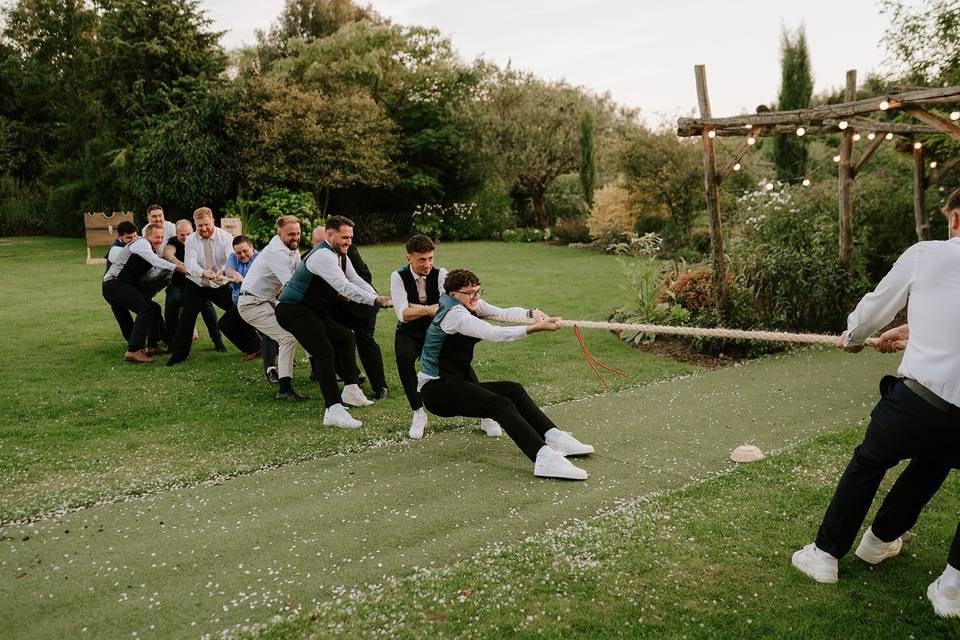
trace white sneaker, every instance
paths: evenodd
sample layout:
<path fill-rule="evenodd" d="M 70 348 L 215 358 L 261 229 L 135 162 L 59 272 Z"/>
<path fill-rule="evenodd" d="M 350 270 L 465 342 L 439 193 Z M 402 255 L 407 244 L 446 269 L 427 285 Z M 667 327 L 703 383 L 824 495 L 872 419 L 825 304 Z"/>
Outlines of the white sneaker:
<path fill-rule="evenodd" d="M 503 435 L 503 430 L 498 422 L 489 418 L 482 418 L 480 422 L 480 426 L 487 436 L 494 437 L 499 437 Z"/>
<path fill-rule="evenodd" d="M 900 553 L 903 542 L 901 536 L 890 542 L 884 542 L 874 535 L 870 526 L 865 532 L 854 554 L 867 563 L 875 565 L 886 559 L 896 556 Z"/>
<path fill-rule="evenodd" d="M 341 397 L 343 403 L 356 407 L 362 407 L 372 405 L 373 401 L 369 400 L 364 394 L 357 384 L 352 384 L 350 385 L 345 385 Z"/>
<path fill-rule="evenodd" d="M 577 456 L 586 455 L 594 453 L 594 447 L 580 442 L 568 432 L 553 428 L 546 432 L 545 437 L 546 445 L 564 456 Z"/>
<path fill-rule="evenodd" d="M 941 576 L 927 587 L 927 596 L 933 605 L 936 614 L 942 617 L 960 617 L 960 587 L 953 585 L 950 586 L 941 584 L 942 576 Z"/>
<path fill-rule="evenodd" d="M 362 422 L 353 418 L 342 404 L 336 404 L 326 409 L 324 414 L 323 423 L 326 426 L 332 426 L 349 429 L 355 429 L 362 426 Z"/>
<path fill-rule="evenodd" d="M 422 408 L 413 412 L 413 416 L 408 436 L 412 439 L 420 439 L 423 437 L 425 428 L 427 424 L 427 415 Z"/>
<path fill-rule="evenodd" d="M 792 563 L 795 568 L 817 581 L 823 583 L 836 583 L 838 579 L 838 560 L 829 554 L 817 548 L 814 542 L 793 553 Z"/>
<path fill-rule="evenodd" d="M 548 446 L 543 446 L 539 451 L 536 458 L 534 470 L 534 475 L 541 477 L 559 478 L 575 480 L 586 480 L 589 474 L 584 470 L 575 466 L 562 455 Z"/>

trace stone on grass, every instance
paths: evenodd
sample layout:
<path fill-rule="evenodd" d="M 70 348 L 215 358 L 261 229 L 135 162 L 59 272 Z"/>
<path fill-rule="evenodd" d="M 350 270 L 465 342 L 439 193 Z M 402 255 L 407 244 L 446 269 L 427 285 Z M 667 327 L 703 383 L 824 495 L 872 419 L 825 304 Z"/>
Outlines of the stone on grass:
<path fill-rule="evenodd" d="M 747 463 L 761 460 L 765 458 L 764 453 L 757 447 L 753 445 L 742 445 L 735 448 L 731 454 L 729 459 L 739 463 Z"/>

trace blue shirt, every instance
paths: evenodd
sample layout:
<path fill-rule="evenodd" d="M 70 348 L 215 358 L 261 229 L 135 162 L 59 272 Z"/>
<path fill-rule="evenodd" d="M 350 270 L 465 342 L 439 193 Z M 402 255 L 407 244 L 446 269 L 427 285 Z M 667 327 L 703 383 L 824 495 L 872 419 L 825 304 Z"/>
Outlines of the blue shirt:
<path fill-rule="evenodd" d="M 245 278 L 248 271 L 253 264 L 260 252 L 254 250 L 253 254 L 249 260 L 245 263 L 240 262 L 235 253 L 231 253 L 228 257 L 227 261 L 226 268 L 234 270 L 241 274 Z M 232 299 L 235 306 L 238 302 L 239 294 L 242 283 L 237 283 L 231 282 L 230 284 L 232 291 Z"/>

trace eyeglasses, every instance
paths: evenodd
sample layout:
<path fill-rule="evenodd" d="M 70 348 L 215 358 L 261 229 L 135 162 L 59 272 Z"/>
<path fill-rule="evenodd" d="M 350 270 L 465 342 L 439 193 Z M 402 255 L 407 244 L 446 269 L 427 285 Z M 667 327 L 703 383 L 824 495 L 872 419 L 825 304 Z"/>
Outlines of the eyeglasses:
<path fill-rule="evenodd" d="M 483 288 L 479 288 L 474 290 L 468 291 L 456 291 L 453 293 L 458 293 L 468 297 L 468 299 L 478 299 L 483 292 Z"/>

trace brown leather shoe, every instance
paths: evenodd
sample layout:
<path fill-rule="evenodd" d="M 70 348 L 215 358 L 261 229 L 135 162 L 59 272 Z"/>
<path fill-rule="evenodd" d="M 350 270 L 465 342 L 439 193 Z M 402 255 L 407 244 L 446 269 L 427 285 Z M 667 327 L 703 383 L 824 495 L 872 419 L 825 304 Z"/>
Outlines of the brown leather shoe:
<path fill-rule="evenodd" d="M 143 352 L 148 356 L 153 356 L 167 354 L 168 350 L 161 346 L 157 346 L 153 347 L 147 347 Z"/>
<path fill-rule="evenodd" d="M 153 359 L 149 357 L 142 351 L 137 351 L 133 352 L 129 351 L 124 353 L 124 360 L 129 362 L 140 363 L 149 363 L 153 362 Z"/>
<path fill-rule="evenodd" d="M 260 357 L 261 355 L 260 351 L 255 351 L 257 352 L 247 353 L 241 357 L 241 361 L 246 362 L 251 361 Z"/>

